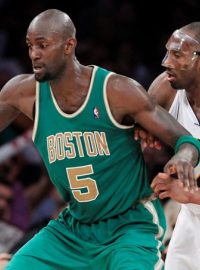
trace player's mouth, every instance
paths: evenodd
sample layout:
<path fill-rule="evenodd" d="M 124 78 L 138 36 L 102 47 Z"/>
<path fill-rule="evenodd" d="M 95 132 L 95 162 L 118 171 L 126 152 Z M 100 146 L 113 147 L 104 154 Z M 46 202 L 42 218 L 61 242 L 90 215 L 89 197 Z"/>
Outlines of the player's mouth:
<path fill-rule="evenodd" d="M 176 79 L 176 75 L 171 72 L 167 71 L 166 72 L 167 76 L 167 80 L 170 81 L 170 82 L 175 80 Z"/>
<path fill-rule="evenodd" d="M 42 69 L 43 69 L 42 66 L 33 66 L 33 71 L 35 74 L 40 73 L 41 73 Z"/>

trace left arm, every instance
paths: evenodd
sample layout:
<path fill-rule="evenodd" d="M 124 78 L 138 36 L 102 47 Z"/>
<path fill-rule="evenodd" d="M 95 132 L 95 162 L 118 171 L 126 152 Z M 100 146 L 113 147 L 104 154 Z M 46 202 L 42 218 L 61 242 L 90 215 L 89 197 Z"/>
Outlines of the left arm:
<path fill-rule="evenodd" d="M 132 119 L 133 123 L 135 122 L 139 123 L 142 127 L 165 143 L 174 148 L 178 139 L 182 136 L 191 134 L 182 126 L 164 109 L 153 101 L 142 86 L 130 78 L 118 75 L 112 75 L 108 82 L 107 91 L 108 101 L 113 115 L 118 122 L 122 123 L 124 119 L 128 117 Z M 181 145 L 177 152 L 165 166 L 165 172 L 170 173 L 170 174 L 176 172 L 179 179 L 182 179 L 188 186 L 188 180 L 192 186 L 196 185 L 196 181 L 194 179 L 193 167 L 197 164 L 199 151 L 200 145 L 197 140 L 193 138 L 197 145 L 197 147 L 190 143 L 185 143 Z"/>

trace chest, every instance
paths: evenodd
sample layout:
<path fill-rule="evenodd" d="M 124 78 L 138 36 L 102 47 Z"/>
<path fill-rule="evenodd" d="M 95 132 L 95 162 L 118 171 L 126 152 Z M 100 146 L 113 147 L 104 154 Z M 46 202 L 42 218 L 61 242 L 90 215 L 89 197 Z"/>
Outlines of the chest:
<path fill-rule="evenodd" d="M 81 90 L 70 94 L 65 94 L 67 93 L 61 94 L 57 94 L 53 95 L 54 97 L 55 103 L 60 109 L 62 111 L 65 113 L 70 114 L 74 113 L 83 105 L 86 100 L 88 92 L 88 90 Z"/>

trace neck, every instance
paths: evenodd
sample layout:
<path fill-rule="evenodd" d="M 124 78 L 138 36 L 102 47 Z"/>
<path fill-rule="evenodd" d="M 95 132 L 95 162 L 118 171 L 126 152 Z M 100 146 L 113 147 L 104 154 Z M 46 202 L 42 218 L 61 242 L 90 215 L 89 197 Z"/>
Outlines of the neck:
<path fill-rule="evenodd" d="M 66 68 L 62 75 L 57 79 L 50 82 L 52 90 L 55 92 L 64 90 L 74 88 L 74 85 L 76 85 L 80 78 L 84 68 L 76 59 L 69 62 L 67 63 Z"/>
<path fill-rule="evenodd" d="M 72 63 L 68 63 L 65 73 L 63 75 L 59 80 L 50 82 L 52 90 L 55 93 L 63 93 L 67 94 L 74 93 L 77 91 L 84 89 L 87 89 L 89 86 L 92 70 L 92 67 L 84 66 L 79 63 L 77 59 L 73 59 Z"/>

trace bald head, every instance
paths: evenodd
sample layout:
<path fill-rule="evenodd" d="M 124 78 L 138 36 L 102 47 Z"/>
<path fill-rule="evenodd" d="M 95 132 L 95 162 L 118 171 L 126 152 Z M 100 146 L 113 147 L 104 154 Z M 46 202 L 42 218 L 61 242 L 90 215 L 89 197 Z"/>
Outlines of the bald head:
<path fill-rule="evenodd" d="M 29 56 L 32 62 L 36 81 L 42 81 L 53 80 L 59 78 L 65 74 L 67 68 L 70 64 L 72 65 L 75 58 L 75 50 L 77 42 L 75 37 L 76 31 L 73 23 L 69 16 L 65 13 L 59 10 L 55 9 L 50 9 L 41 13 L 34 18 L 30 24 L 27 31 L 26 39 L 27 47 L 28 45 Z"/>
<path fill-rule="evenodd" d="M 193 22 L 191 23 L 187 25 L 186 25 L 180 29 L 181 31 L 182 32 L 183 32 L 189 35 L 199 42 L 200 44 L 200 22 Z"/>
<path fill-rule="evenodd" d="M 59 10 L 55 9 L 48 9 L 35 17 L 30 24 L 28 30 L 29 31 L 40 29 L 45 29 L 50 32 L 53 32 L 62 34 L 64 39 L 66 39 L 70 37 L 74 37 L 75 39 L 76 31 L 75 27 L 70 17 L 65 13 Z"/>

